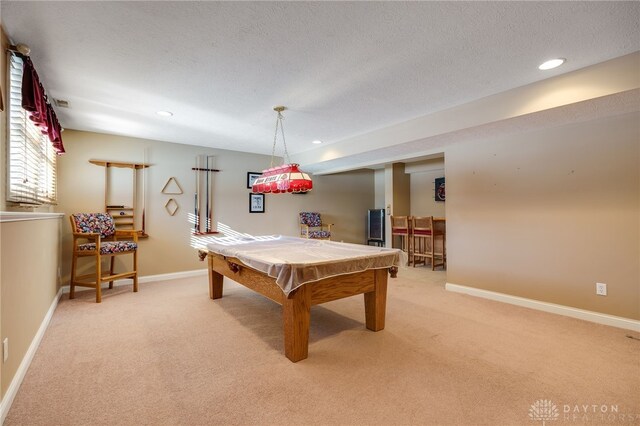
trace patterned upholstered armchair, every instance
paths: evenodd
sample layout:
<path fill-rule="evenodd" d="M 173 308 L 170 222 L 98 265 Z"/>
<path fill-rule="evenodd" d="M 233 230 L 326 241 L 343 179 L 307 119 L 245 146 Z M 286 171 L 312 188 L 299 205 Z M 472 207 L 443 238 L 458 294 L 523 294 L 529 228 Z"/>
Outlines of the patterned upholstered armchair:
<path fill-rule="evenodd" d="M 312 212 L 302 212 L 299 214 L 300 222 L 300 233 L 302 238 L 331 240 L 331 226 L 334 224 L 326 224 L 322 223 L 321 217 L 320 213 Z"/>
<path fill-rule="evenodd" d="M 69 298 L 73 299 L 75 295 L 75 286 L 96 288 L 96 302 L 101 303 L 101 284 L 108 281 L 112 289 L 114 280 L 124 278 L 133 278 L 133 292 L 138 292 L 137 265 L 138 233 L 134 230 L 116 230 L 113 218 L 108 213 L 75 213 L 70 216 L 71 225 L 73 236 L 73 248 Z M 131 271 L 114 274 L 114 262 L 115 256 L 127 254 L 133 255 L 133 265 Z M 79 257 L 92 257 L 95 261 L 95 272 L 80 276 L 75 276 Z M 109 270 L 102 271 L 102 259 L 110 259 Z M 123 236 L 127 240 L 121 240 Z M 94 279 L 89 281 L 85 279 Z"/>

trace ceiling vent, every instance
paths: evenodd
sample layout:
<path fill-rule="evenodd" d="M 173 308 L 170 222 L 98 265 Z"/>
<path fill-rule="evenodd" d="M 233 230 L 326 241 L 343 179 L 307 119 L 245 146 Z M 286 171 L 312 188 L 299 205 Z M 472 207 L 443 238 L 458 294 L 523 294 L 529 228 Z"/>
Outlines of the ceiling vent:
<path fill-rule="evenodd" d="M 60 99 L 54 99 L 55 105 L 62 108 L 69 108 L 69 101 Z"/>

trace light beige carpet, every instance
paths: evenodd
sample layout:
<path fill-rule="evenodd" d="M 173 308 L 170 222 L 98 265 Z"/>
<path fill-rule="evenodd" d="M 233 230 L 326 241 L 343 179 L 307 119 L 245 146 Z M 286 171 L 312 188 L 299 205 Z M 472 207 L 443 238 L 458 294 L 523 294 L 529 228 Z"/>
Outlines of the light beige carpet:
<path fill-rule="evenodd" d="M 627 331 L 444 291 L 445 273 L 402 268 L 398 279 L 389 281 L 386 330 L 376 333 L 364 329 L 363 296 L 352 297 L 312 308 L 309 358 L 295 364 L 284 358 L 280 306 L 236 284 L 225 280 L 225 297 L 218 301 L 209 300 L 206 277 L 143 284 L 136 295 L 127 286 L 105 291 L 102 304 L 94 304 L 94 292 L 83 292 L 75 301 L 63 296 L 6 420 L 6 425 L 135 425 L 225 424 L 448 425 L 542 425 L 543 416 L 547 425 L 640 424 L 640 341 L 626 337 Z M 548 399 L 554 404 L 535 421 L 529 417 L 533 403 Z"/>

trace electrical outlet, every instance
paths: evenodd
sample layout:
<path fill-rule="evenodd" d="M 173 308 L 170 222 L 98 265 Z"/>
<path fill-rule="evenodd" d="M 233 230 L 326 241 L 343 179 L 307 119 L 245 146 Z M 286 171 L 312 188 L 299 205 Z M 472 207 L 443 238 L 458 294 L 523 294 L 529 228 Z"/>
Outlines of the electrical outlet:
<path fill-rule="evenodd" d="M 606 296 L 607 294 L 607 284 L 605 283 L 596 283 L 596 294 L 599 295 Z"/>
<path fill-rule="evenodd" d="M 3 362 L 5 362 L 8 360 L 9 354 L 8 341 L 8 337 L 3 340 L 2 345 L 3 358 Z"/>

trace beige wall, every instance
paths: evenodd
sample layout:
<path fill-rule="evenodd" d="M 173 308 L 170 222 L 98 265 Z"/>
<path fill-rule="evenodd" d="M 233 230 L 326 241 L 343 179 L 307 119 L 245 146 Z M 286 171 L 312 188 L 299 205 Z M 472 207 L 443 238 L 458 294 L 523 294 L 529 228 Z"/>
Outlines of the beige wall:
<path fill-rule="evenodd" d="M 9 357 L 6 363 L 0 364 L 2 397 L 4 396 L 19 366 L 58 292 L 57 270 L 59 262 L 59 247 L 60 219 L 0 222 L 0 282 L 1 304 L 0 314 L 1 320 L 0 341 L 9 338 Z"/>
<path fill-rule="evenodd" d="M 445 217 L 445 202 L 435 202 L 435 179 L 445 176 L 445 168 L 444 157 L 439 159 L 407 164 L 405 171 L 410 177 L 410 214 L 413 216 L 424 216 Z"/>
<path fill-rule="evenodd" d="M 140 242 L 139 271 L 142 276 L 205 268 L 190 245 L 192 226 L 187 215 L 192 214 L 194 206 L 195 176 L 193 170 L 196 155 L 215 155 L 215 165 L 211 166 L 222 171 L 215 176 L 213 203 L 214 220 L 239 232 L 255 235 L 275 234 L 298 235 L 298 212 L 303 211 L 319 211 L 326 222 L 334 223 L 332 240 L 359 243 L 365 243 L 366 218 L 367 210 L 374 207 L 374 178 L 371 170 L 324 176 L 314 176 L 314 190 L 306 195 L 268 194 L 265 198 L 266 214 L 250 214 L 248 208 L 250 191 L 246 186 L 247 172 L 259 172 L 270 164 L 268 156 L 86 132 L 68 130 L 63 133 L 67 154 L 59 158 L 59 201 L 57 211 L 69 214 L 75 212 L 102 211 L 104 207 L 104 168 L 88 163 L 89 158 L 128 162 L 147 162 L 153 165 L 146 170 L 146 228 L 149 238 Z M 70 265 L 69 249 L 71 244 L 70 229 L 67 216 L 63 228 L 63 280 L 68 280 Z M 160 193 L 169 177 L 175 177 L 185 192 L 181 195 L 167 195 Z M 175 216 L 169 216 L 164 207 L 169 198 L 174 198 L 180 207 Z"/>
<path fill-rule="evenodd" d="M 570 125 L 482 142 L 454 145 L 446 149 L 448 282 L 640 320 L 640 277 L 640 114 L 634 114 Z M 608 283 L 608 297 L 596 296 L 595 282 Z"/>
<path fill-rule="evenodd" d="M 410 215 L 410 206 L 411 202 L 410 197 L 410 176 L 405 173 L 405 163 L 394 163 L 392 168 L 393 172 L 393 190 L 392 213 L 394 215 Z"/>
<path fill-rule="evenodd" d="M 381 209 L 385 208 L 385 173 L 384 169 L 378 169 L 374 171 L 375 201 L 373 208 L 377 209 Z"/>

